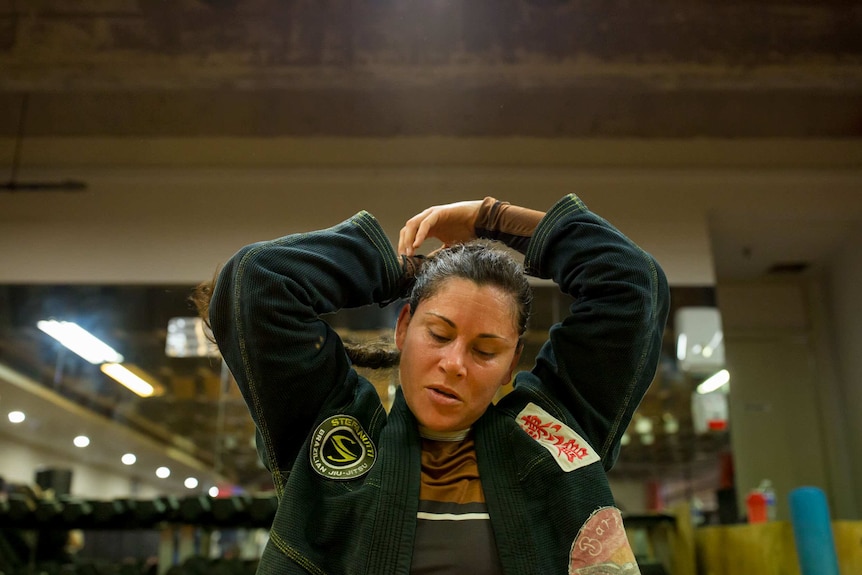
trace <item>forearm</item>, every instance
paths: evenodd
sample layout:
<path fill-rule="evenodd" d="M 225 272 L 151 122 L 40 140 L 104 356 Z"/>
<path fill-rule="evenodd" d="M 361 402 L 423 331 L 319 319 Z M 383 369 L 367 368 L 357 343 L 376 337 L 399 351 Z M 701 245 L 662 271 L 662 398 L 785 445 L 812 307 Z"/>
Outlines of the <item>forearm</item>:
<path fill-rule="evenodd" d="M 524 254 L 534 231 L 545 214 L 542 212 L 518 206 L 487 196 L 480 205 L 474 227 L 477 237 L 497 240 Z"/>

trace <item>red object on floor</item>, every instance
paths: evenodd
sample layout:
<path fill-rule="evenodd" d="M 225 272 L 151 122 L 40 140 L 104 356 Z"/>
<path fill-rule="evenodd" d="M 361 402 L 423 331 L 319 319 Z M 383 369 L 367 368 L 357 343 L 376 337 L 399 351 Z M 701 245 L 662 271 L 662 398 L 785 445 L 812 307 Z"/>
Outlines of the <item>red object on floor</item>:
<path fill-rule="evenodd" d="M 760 523 L 767 522 L 768 518 L 767 513 L 767 500 L 765 494 L 758 490 L 750 492 L 746 499 L 746 503 L 749 523 Z"/>
<path fill-rule="evenodd" d="M 714 420 L 708 420 L 707 425 L 709 430 L 716 431 L 722 431 L 727 429 L 727 420 L 718 420 L 712 419 Z"/>

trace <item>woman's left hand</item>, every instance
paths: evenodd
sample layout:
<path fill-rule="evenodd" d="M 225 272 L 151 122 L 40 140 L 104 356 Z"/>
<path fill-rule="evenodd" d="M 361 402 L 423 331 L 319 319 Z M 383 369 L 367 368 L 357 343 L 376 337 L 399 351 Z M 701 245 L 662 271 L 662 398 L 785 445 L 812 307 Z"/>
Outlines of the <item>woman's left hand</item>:
<path fill-rule="evenodd" d="M 414 255 L 415 250 L 420 247 L 427 238 L 432 237 L 438 239 L 447 245 L 465 242 L 475 238 L 475 224 L 482 201 L 474 200 L 429 207 L 408 220 L 399 232 L 398 254 Z"/>

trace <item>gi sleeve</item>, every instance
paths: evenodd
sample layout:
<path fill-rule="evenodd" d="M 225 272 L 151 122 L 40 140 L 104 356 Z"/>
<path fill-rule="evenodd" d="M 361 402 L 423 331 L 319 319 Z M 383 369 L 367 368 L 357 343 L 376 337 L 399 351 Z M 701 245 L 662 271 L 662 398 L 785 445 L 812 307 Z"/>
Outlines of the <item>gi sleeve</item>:
<path fill-rule="evenodd" d="M 353 393 L 350 363 L 338 334 L 319 316 L 342 308 L 353 307 L 394 299 L 399 288 L 401 269 L 397 256 L 376 219 L 366 211 L 329 229 L 292 235 L 247 246 L 232 257 L 219 274 L 210 306 L 210 318 L 215 338 L 226 362 L 237 382 L 257 428 L 258 450 L 279 487 L 280 473 L 289 470 L 324 404 L 349 400 Z"/>
<path fill-rule="evenodd" d="M 598 451 L 605 467 L 609 470 L 617 456 L 621 437 L 654 377 L 669 306 L 669 289 L 665 275 L 656 261 L 608 222 L 590 211 L 579 198 L 571 194 L 557 201 L 535 229 L 526 252 L 525 265 L 527 273 L 542 278 L 551 278 L 572 300 L 567 317 L 550 328 L 548 341 L 540 349 L 533 372 L 552 395 L 572 413 Z"/>

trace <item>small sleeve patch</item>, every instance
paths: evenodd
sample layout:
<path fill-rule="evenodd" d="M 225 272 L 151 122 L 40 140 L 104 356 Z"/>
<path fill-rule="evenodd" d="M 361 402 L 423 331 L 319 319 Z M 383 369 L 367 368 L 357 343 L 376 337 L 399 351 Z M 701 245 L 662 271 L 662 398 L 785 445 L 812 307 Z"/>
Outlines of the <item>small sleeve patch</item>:
<path fill-rule="evenodd" d="M 518 424 L 526 433 L 549 451 L 559 465 L 566 473 L 599 461 L 600 458 L 593 448 L 576 432 L 552 416 L 534 403 L 528 403 L 526 407 L 516 416 Z"/>
<path fill-rule="evenodd" d="M 603 507 L 594 512 L 581 529 L 571 549 L 568 575 L 640 575 L 640 571 L 627 538 L 620 512 L 614 507 Z"/>
<path fill-rule="evenodd" d="M 376 459 L 376 447 L 357 419 L 349 415 L 337 415 L 328 418 L 317 427 L 311 439 L 310 448 L 310 462 L 313 469 L 320 475 L 329 479 L 348 480 L 357 478 L 369 472 Z"/>

